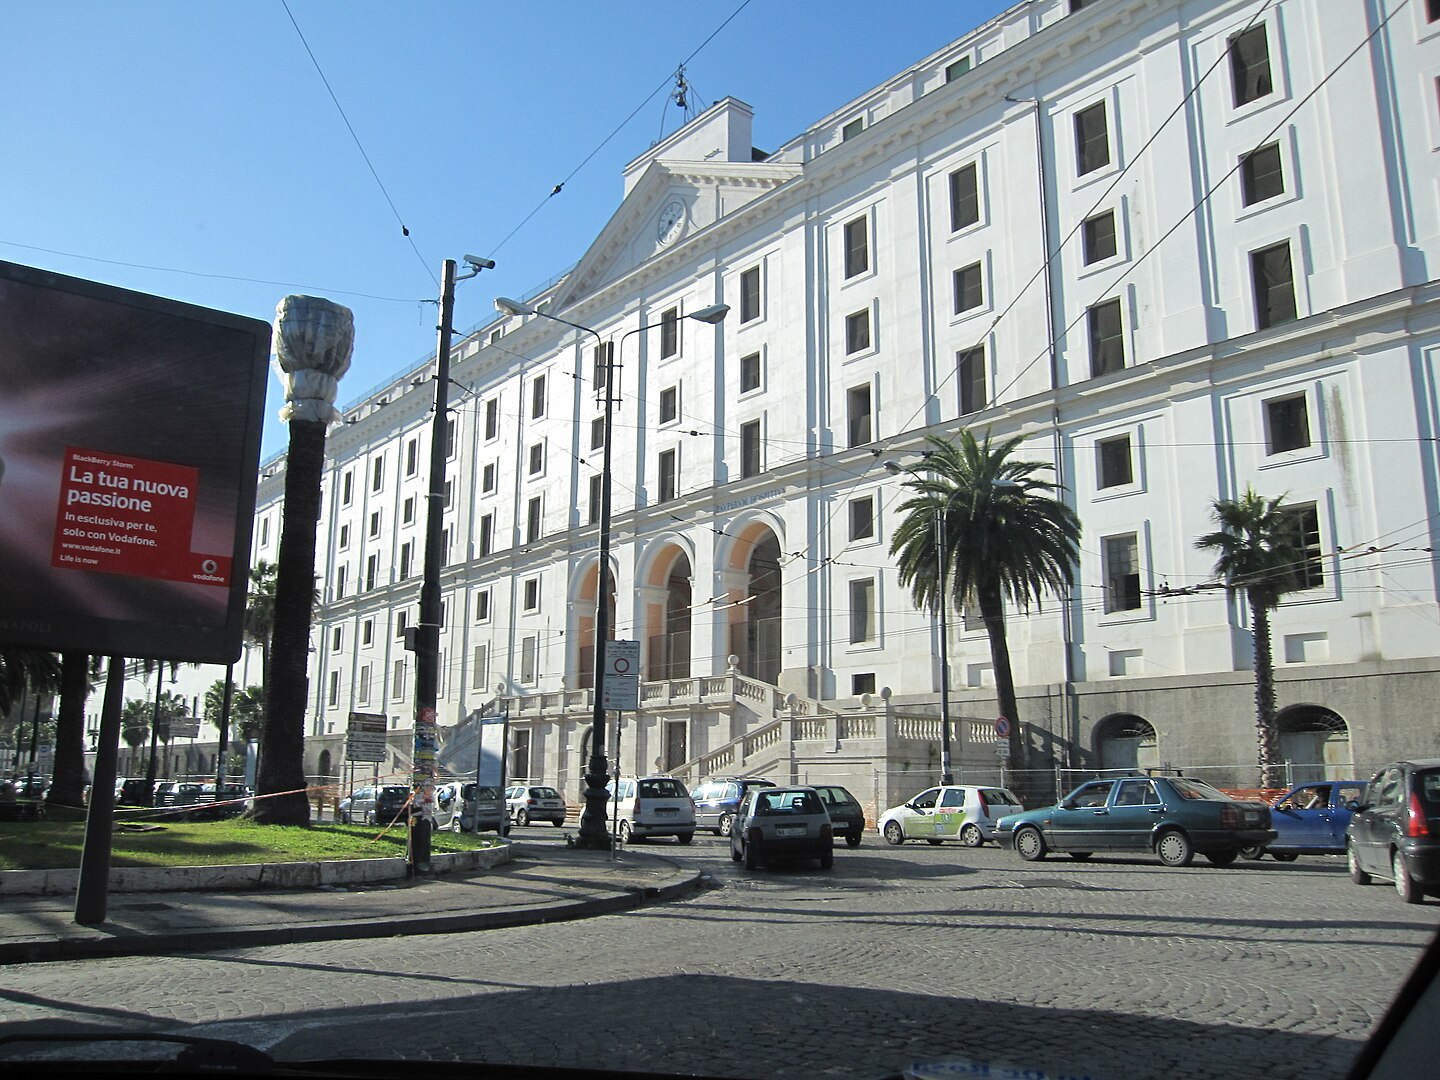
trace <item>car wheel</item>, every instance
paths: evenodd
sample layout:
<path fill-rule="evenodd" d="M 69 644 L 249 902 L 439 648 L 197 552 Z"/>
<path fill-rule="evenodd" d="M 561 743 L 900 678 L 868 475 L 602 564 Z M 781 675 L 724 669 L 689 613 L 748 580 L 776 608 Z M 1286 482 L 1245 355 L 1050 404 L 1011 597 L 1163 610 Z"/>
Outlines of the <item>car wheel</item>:
<path fill-rule="evenodd" d="M 819 865 L 822 870 L 829 870 L 833 868 L 834 857 L 832 852 L 828 851 L 822 853 L 819 857 Z"/>
<path fill-rule="evenodd" d="M 745 842 L 743 846 L 744 848 L 744 865 L 747 870 L 753 870 L 757 869 L 759 864 L 758 845 L 753 842 Z"/>
<path fill-rule="evenodd" d="M 693 839 L 693 833 L 683 833 L 677 835 L 676 840 L 683 845 L 688 845 L 692 843 Z"/>
<path fill-rule="evenodd" d="M 375 811 L 365 811 L 364 824 L 368 826 L 373 826 L 377 824 Z"/>
<path fill-rule="evenodd" d="M 1418 886 L 1410 875 L 1401 852 L 1397 851 L 1392 854 L 1392 872 L 1395 889 L 1401 900 L 1408 904 L 1420 904 L 1425 896 L 1424 890 Z"/>
<path fill-rule="evenodd" d="M 1290 852 L 1270 852 L 1273 858 L 1281 862 L 1290 862 L 1295 861 L 1298 857 L 1298 853 Z"/>
<path fill-rule="evenodd" d="M 1043 837 L 1039 830 L 1033 826 L 1024 826 L 1015 833 L 1014 842 L 1016 850 L 1025 861 L 1038 861 L 1044 859 L 1047 853 L 1047 846 Z"/>
<path fill-rule="evenodd" d="M 1255 861 L 1260 860 L 1267 851 L 1263 845 L 1246 846 L 1239 850 L 1239 855 L 1246 860 Z"/>
<path fill-rule="evenodd" d="M 1364 886 L 1372 883 L 1372 876 L 1361 868 L 1353 842 L 1349 842 L 1346 849 L 1348 870 L 1351 880 L 1356 884 Z"/>
<path fill-rule="evenodd" d="M 343 824 L 350 824 L 351 822 L 350 816 L 348 810 L 341 810 L 339 813 L 339 822 Z"/>
<path fill-rule="evenodd" d="M 1190 865 L 1194 856 L 1194 847 L 1185 832 L 1171 828 L 1162 833 L 1156 842 L 1155 849 L 1157 856 L 1164 865 L 1172 867 L 1184 867 Z"/>
<path fill-rule="evenodd" d="M 857 830 L 847 833 L 845 840 L 847 846 L 854 848 L 859 847 L 862 841 L 862 833 Z"/>
<path fill-rule="evenodd" d="M 529 819 L 528 812 L 522 808 L 516 811 L 515 816 L 515 824 L 518 826 L 524 826 L 528 825 Z"/>
<path fill-rule="evenodd" d="M 981 847 L 984 843 L 983 834 L 977 825 L 970 823 L 962 827 L 959 834 L 959 838 L 964 847 L 975 848 Z"/>
<path fill-rule="evenodd" d="M 627 844 L 631 842 L 633 832 L 631 823 L 627 820 L 621 820 L 618 825 L 617 834 L 622 843 Z"/>
<path fill-rule="evenodd" d="M 556 827 L 563 827 L 565 823 L 565 818 L 560 818 L 558 819 L 552 819 L 552 825 Z"/>
<path fill-rule="evenodd" d="M 1084 861 L 1090 859 L 1093 853 L 1088 851 L 1073 851 L 1068 854 L 1073 860 L 1080 861 Z"/>
<path fill-rule="evenodd" d="M 892 845 L 899 845 L 903 843 L 905 839 L 902 827 L 898 821 L 893 820 L 886 823 L 883 832 L 884 837 L 887 842 Z"/>
<path fill-rule="evenodd" d="M 722 813 L 717 821 L 716 835 L 729 836 L 733 823 L 733 816 L 728 813 Z"/>
<path fill-rule="evenodd" d="M 937 838 L 927 838 L 927 843 L 933 846 L 939 846 L 942 844 L 942 840 Z"/>
<path fill-rule="evenodd" d="M 1213 865 L 1222 867 L 1230 865 L 1236 861 L 1239 853 L 1233 849 L 1229 849 L 1220 851 L 1206 852 L 1205 855 L 1206 859 Z"/>
<path fill-rule="evenodd" d="M 732 861 L 737 863 L 741 861 L 743 857 L 741 853 L 735 849 L 733 843 L 730 850 L 730 854 Z"/>

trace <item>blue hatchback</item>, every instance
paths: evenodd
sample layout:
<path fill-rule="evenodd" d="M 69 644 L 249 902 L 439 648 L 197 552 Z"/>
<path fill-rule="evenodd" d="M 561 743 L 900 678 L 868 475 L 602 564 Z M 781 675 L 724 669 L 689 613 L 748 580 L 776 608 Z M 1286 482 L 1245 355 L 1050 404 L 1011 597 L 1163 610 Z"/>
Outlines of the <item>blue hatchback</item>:
<path fill-rule="evenodd" d="M 701 829 L 707 829 L 721 836 L 729 835 L 731 826 L 742 799 L 748 791 L 756 788 L 776 786 L 771 781 L 755 778 L 712 777 L 695 788 L 690 794 L 695 810 L 695 825 Z"/>
<path fill-rule="evenodd" d="M 1268 845 L 1243 848 L 1240 855 L 1248 859 L 1258 859 L 1267 853 L 1279 861 L 1292 861 L 1300 855 L 1323 854 L 1344 855 L 1346 850 L 1346 829 L 1351 819 L 1353 807 L 1363 800 L 1367 785 L 1364 780 L 1319 781 L 1294 786 L 1272 805 L 1271 826 L 1278 835 Z"/>

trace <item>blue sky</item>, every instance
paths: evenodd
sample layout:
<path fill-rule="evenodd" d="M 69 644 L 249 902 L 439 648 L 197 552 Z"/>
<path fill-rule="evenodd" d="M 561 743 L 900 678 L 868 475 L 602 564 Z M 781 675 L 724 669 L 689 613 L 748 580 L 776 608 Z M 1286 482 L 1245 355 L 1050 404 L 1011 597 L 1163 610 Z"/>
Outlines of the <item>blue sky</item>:
<path fill-rule="evenodd" d="M 665 91 L 682 59 L 694 94 L 704 103 L 733 95 L 755 108 L 754 143 L 767 150 L 1009 6 L 997 0 L 902 0 L 898 2 L 741 0 L 690 4 L 553 0 L 547 3 L 413 2 L 282 0 L 0 0 L 6 30 L 0 51 L 0 258 L 268 320 L 281 297 L 294 291 L 326 296 L 354 309 L 357 347 L 339 394 L 342 405 L 434 353 L 439 264 L 467 253 L 494 257 L 498 268 L 459 288 L 454 325 L 461 331 L 490 319 L 494 295 L 525 295 L 572 266 L 620 202 L 622 166 L 682 122 Z M 285 446 L 279 383 L 271 376 L 263 451 L 267 458 Z M 307 41 L 385 189 L 379 187 L 305 49 Z"/>

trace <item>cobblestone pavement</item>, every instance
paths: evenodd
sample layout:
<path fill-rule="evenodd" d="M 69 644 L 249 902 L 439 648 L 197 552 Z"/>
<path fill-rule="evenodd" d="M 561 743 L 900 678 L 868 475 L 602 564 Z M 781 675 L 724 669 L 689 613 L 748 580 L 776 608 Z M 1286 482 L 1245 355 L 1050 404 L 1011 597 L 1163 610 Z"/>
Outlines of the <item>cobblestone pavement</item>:
<path fill-rule="evenodd" d="M 659 840 L 645 848 L 710 871 L 714 886 L 687 900 L 576 922 L 474 933 L 267 947 L 188 957 L 95 960 L 16 966 L 0 979 L 0 1029 L 155 1029 L 238 1039 L 285 1058 L 396 1057 L 649 1069 L 734 1077 L 880 1077 L 915 1061 L 964 1057 L 1094 1077 L 1340 1077 L 1440 921 L 1440 901 L 1407 908 L 1389 888 L 1353 886 L 1338 858 L 1165 869 L 1149 858 L 1024 863 L 1008 851 L 913 845 L 838 850 L 832 873 L 805 864 L 750 874 L 733 865 L 721 840 L 698 837 L 690 849 Z M 523 843 L 554 843 L 541 830 L 517 830 Z"/>

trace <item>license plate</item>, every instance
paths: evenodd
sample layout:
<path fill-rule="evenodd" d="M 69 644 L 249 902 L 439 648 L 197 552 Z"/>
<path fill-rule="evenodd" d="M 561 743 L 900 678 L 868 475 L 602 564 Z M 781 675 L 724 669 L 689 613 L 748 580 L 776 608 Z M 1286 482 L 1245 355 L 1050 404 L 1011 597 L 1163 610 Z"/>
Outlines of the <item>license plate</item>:
<path fill-rule="evenodd" d="M 678 813 L 678 808 L 670 807 L 661 807 L 656 809 L 656 813 L 660 815 L 673 815 Z"/>
<path fill-rule="evenodd" d="M 779 837 L 790 837 L 805 836 L 807 831 L 804 826 L 782 826 L 776 828 L 776 835 Z"/>

